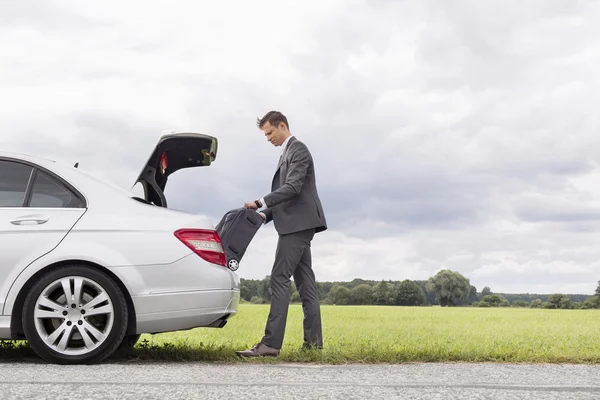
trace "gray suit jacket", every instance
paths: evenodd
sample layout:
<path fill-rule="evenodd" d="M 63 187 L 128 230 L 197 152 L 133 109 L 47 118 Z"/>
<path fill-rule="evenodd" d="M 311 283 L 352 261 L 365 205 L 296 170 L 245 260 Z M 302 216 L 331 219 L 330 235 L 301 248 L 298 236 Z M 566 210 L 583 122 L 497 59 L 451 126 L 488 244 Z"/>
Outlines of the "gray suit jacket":
<path fill-rule="evenodd" d="M 274 175 L 271 188 L 272 192 L 264 197 L 266 209 L 262 211 L 266 217 L 266 223 L 273 221 L 278 234 L 287 234 L 313 228 L 317 233 L 327 229 L 327 225 L 321 202 L 318 195 L 313 160 L 310 152 L 304 143 L 292 136 L 289 140 L 283 157 Z"/>

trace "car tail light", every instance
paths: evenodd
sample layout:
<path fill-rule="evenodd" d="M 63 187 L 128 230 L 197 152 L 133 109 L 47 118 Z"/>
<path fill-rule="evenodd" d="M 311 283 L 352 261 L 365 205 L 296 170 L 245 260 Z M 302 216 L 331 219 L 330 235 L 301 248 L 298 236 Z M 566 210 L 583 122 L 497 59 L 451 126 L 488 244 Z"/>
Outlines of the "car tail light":
<path fill-rule="evenodd" d="M 177 238 L 194 251 L 198 255 L 205 260 L 211 263 L 217 264 L 226 267 L 226 257 L 221 240 L 218 234 L 215 230 L 189 229 L 181 229 L 173 233 Z"/>

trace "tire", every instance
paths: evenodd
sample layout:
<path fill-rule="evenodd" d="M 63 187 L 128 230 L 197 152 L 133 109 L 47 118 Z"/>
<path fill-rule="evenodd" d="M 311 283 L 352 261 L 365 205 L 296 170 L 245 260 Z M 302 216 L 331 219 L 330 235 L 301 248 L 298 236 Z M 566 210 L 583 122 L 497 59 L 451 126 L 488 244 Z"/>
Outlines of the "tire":
<path fill-rule="evenodd" d="M 239 267 L 239 260 L 235 258 L 233 258 L 228 261 L 228 268 L 232 271 L 236 271 Z"/>
<path fill-rule="evenodd" d="M 43 276 L 34 284 L 26 298 L 22 313 L 23 327 L 26 338 L 32 348 L 40 357 L 48 362 L 59 364 L 95 364 L 111 356 L 122 342 L 127 329 L 128 309 L 123 293 L 108 275 L 98 270 L 84 266 L 74 265 L 54 269 Z M 65 291 L 60 283 L 70 283 L 68 290 L 74 295 L 80 287 L 80 302 L 66 301 Z M 65 341 L 65 333 L 70 333 Z"/>
<path fill-rule="evenodd" d="M 119 349 L 128 349 L 133 348 L 138 341 L 141 336 L 141 334 L 133 334 L 131 335 L 126 335 L 123 340 L 120 346 L 119 345 Z"/>

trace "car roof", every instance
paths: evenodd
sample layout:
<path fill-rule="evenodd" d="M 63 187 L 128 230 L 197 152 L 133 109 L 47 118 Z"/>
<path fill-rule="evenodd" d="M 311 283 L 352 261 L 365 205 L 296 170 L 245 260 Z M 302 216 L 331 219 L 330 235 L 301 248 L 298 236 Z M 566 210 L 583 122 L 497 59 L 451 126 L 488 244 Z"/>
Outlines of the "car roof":
<path fill-rule="evenodd" d="M 55 164 L 57 161 L 47 158 L 43 157 L 25 153 L 14 152 L 0 151 L 0 157 L 12 158 L 36 163 L 45 166 L 51 164 Z"/>
<path fill-rule="evenodd" d="M 78 168 L 74 168 L 74 165 L 61 161 L 57 161 L 47 158 L 24 153 L 0 151 L 0 159 L 5 158 L 19 160 L 32 163 L 49 170 L 58 175 L 82 193 L 87 202 L 101 199 L 107 195 L 107 190 L 109 190 L 118 197 L 130 197 L 134 195 L 125 189 L 110 182 L 100 178 L 84 170 Z M 96 203 L 103 203 L 97 201 Z"/>

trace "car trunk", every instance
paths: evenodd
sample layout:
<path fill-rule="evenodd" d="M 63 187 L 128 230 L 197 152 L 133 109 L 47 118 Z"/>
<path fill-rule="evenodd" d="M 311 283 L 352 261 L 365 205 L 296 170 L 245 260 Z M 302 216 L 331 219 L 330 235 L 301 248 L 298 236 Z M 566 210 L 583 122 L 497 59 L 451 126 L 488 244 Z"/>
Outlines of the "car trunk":
<path fill-rule="evenodd" d="M 136 184 L 141 183 L 144 190 L 144 200 L 160 207 L 167 207 L 167 200 L 164 193 L 170 175 L 181 169 L 208 166 L 216 159 L 218 143 L 217 139 L 211 136 L 197 133 L 182 132 L 163 135 L 159 140 L 137 180 Z"/>

